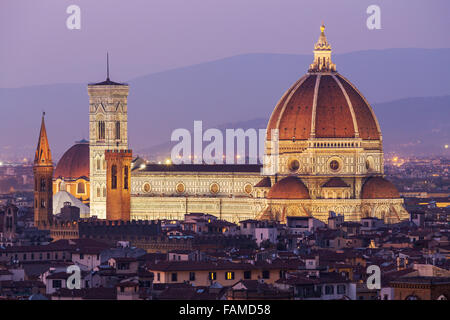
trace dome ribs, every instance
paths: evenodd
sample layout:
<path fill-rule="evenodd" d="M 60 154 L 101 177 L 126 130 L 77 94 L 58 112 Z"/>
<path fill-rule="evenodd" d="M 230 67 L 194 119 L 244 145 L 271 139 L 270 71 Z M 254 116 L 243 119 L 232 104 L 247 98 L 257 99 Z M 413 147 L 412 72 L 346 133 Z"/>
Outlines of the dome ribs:
<path fill-rule="evenodd" d="M 353 124 L 353 119 L 346 99 L 338 84 L 331 75 L 322 75 L 320 80 L 317 101 L 316 113 L 315 134 L 316 138 L 351 138 L 355 137 L 355 130 Z"/>
<path fill-rule="evenodd" d="M 275 108 L 268 125 L 267 137 L 270 141 L 270 133 L 271 129 L 279 128 L 279 140 L 291 140 L 294 136 L 296 140 L 305 140 L 309 138 L 310 133 L 312 110 L 312 104 L 314 93 L 314 87 L 316 76 L 311 76 L 307 75 L 295 83 L 285 94 Z"/>
<path fill-rule="evenodd" d="M 338 74 L 337 76 L 344 88 L 350 100 L 354 110 L 359 130 L 360 138 L 367 140 L 378 140 L 381 138 L 379 129 L 372 109 L 365 100 L 359 92 L 350 84 L 348 80 L 343 77 L 342 75 Z"/>

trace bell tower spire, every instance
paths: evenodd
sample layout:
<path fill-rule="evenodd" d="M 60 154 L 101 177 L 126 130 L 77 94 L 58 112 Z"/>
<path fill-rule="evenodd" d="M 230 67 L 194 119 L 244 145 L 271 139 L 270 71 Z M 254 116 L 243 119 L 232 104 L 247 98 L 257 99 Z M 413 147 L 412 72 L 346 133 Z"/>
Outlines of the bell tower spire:
<path fill-rule="evenodd" d="M 107 51 L 107 79 L 105 80 L 110 81 L 109 72 L 109 54 Z"/>
<path fill-rule="evenodd" d="M 45 115 L 44 111 L 42 117 L 40 133 L 37 147 L 34 161 L 35 165 L 52 165 L 52 159 L 46 131 L 45 123 L 44 119 Z"/>
<path fill-rule="evenodd" d="M 326 36 L 324 32 L 325 28 L 325 24 L 324 26 L 323 22 L 320 28 L 321 32 L 319 38 L 314 47 L 314 62 L 310 65 L 309 72 L 336 72 L 336 64 L 332 63 L 331 56 L 332 51 L 331 46 L 328 42 Z"/>
<path fill-rule="evenodd" d="M 34 177 L 34 218 L 35 226 L 39 228 L 45 227 L 47 225 L 52 221 L 53 211 L 52 199 L 53 195 L 52 185 L 53 181 L 53 164 L 44 121 L 45 112 L 43 112 L 38 143 L 35 156 L 33 169 Z"/>

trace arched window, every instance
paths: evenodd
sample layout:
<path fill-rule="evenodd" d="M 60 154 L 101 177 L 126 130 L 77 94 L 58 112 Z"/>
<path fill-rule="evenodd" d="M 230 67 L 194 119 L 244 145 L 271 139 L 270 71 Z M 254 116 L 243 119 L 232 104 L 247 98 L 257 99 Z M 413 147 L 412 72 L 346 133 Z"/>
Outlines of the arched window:
<path fill-rule="evenodd" d="M 100 192 L 100 188 L 98 187 L 97 186 L 96 192 L 97 198 L 100 198 L 101 196 Z"/>
<path fill-rule="evenodd" d="M 101 170 L 101 160 L 99 159 L 98 158 L 96 162 L 97 170 Z"/>
<path fill-rule="evenodd" d="M 104 140 L 105 138 L 105 122 L 103 121 L 99 121 L 98 124 L 98 140 Z"/>
<path fill-rule="evenodd" d="M 40 181 L 40 190 L 41 192 L 45 192 L 46 190 L 46 182 L 44 178 L 41 178 Z"/>
<path fill-rule="evenodd" d="M 80 194 L 84 194 L 85 192 L 85 184 L 83 182 L 79 182 L 77 186 L 77 193 Z"/>
<path fill-rule="evenodd" d="M 106 198 L 106 187 L 103 187 L 103 197 Z"/>
<path fill-rule="evenodd" d="M 128 166 L 125 166 L 124 169 L 124 189 L 128 189 L 129 172 Z"/>
<path fill-rule="evenodd" d="M 112 165 L 111 170 L 111 188 L 113 189 L 117 189 L 117 167 L 116 165 Z"/>
<path fill-rule="evenodd" d="M 115 128 L 115 139 L 120 139 L 121 134 L 120 133 L 120 121 L 116 121 Z"/>

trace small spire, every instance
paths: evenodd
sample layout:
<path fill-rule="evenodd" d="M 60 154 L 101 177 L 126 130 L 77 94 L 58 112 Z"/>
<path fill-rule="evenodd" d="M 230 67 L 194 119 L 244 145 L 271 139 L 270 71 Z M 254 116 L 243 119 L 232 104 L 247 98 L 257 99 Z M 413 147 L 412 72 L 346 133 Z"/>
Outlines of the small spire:
<path fill-rule="evenodd" d="M 34 161 L 36 166 L 37 165 L 52 165 L 52 159 L 49 145 L 46 131 L 44 118 L 45 116 L 45 112 L 43 112 L 42 117 L 40 133 L 37 147 Z"/>
<path fill-rule="evenodd" d="M 310 66 L 309 72 L 336 72 L 336 66 L 331 60 L 331 46 L 328 42 L 326 36 L 324 32 L 325 30 L 325 26 L 323 22 L 320 28 L 321 34 L 320 32 L 319 38 L 314 47 L 314 62 Z"/>
<path fill-rule="evenodd" d="M 109 75 L 109 54 L 107 51 L 107 81 L 108 81 L 110 80 Z"/>

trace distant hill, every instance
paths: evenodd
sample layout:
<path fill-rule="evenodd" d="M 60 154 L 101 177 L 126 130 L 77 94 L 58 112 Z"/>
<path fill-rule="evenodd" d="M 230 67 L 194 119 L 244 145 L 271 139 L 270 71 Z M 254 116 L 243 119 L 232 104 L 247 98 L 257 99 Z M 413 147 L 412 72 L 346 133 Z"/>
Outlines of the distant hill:
<path fill-rule="evenodd" d="M 412 155 L 449 154 L 449 150 L 444 150 L 444 145 L 449 143 L 450 139 L 450 124 L 448 120 L 450 117 L 450 96 L 444 96 L 440 97 L 426 97 L 402 99 L 384 103 L 380 103 L 373 105 L 376 114 L 381 126 L 383 137 L 384 150 L 387 152 L 397 152 L 404 155 Z M 163 159 L 169 156 L 172 148 L 177 142 L 168 142 L 148 148 L 137 150 L 137 153 L 149 159 Z M 241 128 L 245 130 L 249 128 L 262 129 L 266 129 L 268 118 L 258 118 L 252 120 L 229 123 L 217 126 L 222 132 L 225 137 L 225 129 L 234 129 Z"/>
<path fill-rule="evenodd" d="M 305 73 L 312 60 L 313 55 L 248 54 L 148 75 L 130 80 L 129 113 L 129 135 L 131 149 L 140 150 L 169 141 L 171 133 L 175 128 L 192 128 L 194 120 L 203 120 L 205 127 L 238 122 L 248 119 L 267 119 L 281 95 L 291 84 Z M 384 128 L 384 141 L 387 146 L 410 144 L 407 130 L 414 130 L 411 134 L 417 135 L 423 130 L 417 130 L 416 124 L 426 124 L 424 130 L 428 132 L 433 126 L 444 129 L 447 118 L 438 113 L 427 112 L 419 106 L 426 102 L 428 98 L 421 104 L 414 97 L 441 96 L 450 95 L 450 82 L 448 76 L 450 69 L 450 49 L 390 49 L 355 52 L 333 56 L 339 71 L 353 82 L 372 104 Z M 0 89 L 0 104 L 2 112 L 0 123 L 0 154 L 16 153 L 31 157 L 37 141 L 41 111 L 46 110 L 47 129 L 55 160 L 77 140 L 88 137 L 88 98 L 86 84 L 56 84 L 12 89 Z M 423 113 L 412 112 L 408 102 L 392 104 L 379 103 L 393 100 L 412 98 Z M 430 135 L 423 132 L 424 136 L 416 137 L 425 144 L 431 144 L 444 137 L 437 132 Z M 391 123 L 400 117 L 406 124 L 398 124 L 405 132 L 389 133 Z M 432 102 L 446 104 L 448 97 L 443 97 Z M 126 79 L 112 79 L 119 82 Z M 408 123 L 413 128 L 407 129 Z"/>

